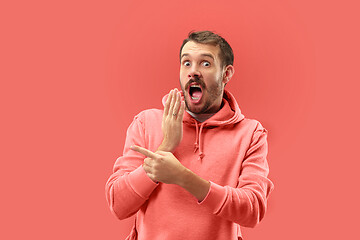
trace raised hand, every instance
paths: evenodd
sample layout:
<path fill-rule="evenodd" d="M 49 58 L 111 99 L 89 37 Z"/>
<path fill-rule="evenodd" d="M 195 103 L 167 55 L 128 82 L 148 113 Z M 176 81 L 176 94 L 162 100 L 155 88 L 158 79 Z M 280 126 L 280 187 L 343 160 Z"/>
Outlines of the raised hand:
<path fill-rule="evenodd" d="M 157 150 L 171 152 L 178 146 L 182 139 L 183 133 L 182 123 L 185 107 L 185 103 L 181 99 L 180 92 L 176 89 L 170 91 L 169 95 L 165 104 L 162 122 L 163 141 Z"/>
<path fill-rule="evenodd" d="M 168 184 L 178 184 L 181 182 L 182 178 L 186 172 L 186 168 L 181 164 L 171 152 L 158 151 L 154 153 L 151 151 L 141 147 L 137 146 L 132 146 L 131 149 L 140 153 L 148 157 L 144 159 L 143 167 L 148 176 L 155 182 L 162 182 Z"/>

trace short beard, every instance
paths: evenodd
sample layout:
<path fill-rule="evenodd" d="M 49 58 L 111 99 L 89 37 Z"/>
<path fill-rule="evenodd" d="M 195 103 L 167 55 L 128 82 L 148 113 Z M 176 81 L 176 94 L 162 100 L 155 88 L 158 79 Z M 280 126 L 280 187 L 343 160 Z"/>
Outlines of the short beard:
<path fill-rule="evenodd" d="M 200 79 L 197 77 L 193 79 L 190 79 L 186 84 L 184 89 L 180 82 L 180 86 L 184 95 L 185 105 L 186 105 L 186 109 L 196 114 L 201 114 L 208 113 L 208 111 L 213 104 L 216 99 L 223 94 L 224 88 L 221 83 L 223 82 L 219 81 L 218 80 L 218 85 L 214 87 L 206 87 L 205 83 Z M 194 82 L 195 82 L 200 85 L 201 85 L 203 93 L 204 94 L 206 90 L 208 92 L 209 98 L 201 109 L 196 110 L 189 107 L 186 96 L 189 92 L 185 90 L 188 89 L 189 85 Z"/>

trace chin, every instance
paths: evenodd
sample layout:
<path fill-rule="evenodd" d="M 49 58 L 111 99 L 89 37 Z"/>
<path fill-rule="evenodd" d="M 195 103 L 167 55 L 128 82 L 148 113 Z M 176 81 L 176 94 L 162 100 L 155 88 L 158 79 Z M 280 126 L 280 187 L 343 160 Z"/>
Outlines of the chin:
<path fill-rule="evenodd" d="M 205 107 L 202 105 L 195 106 L 193 105 L 187 105 L 190 107 L 186 108 L 193 113 L 199 114 L 206 113 L 207 108 L 206 110 Z"/>
<path fill-rule="evenodd" d="M 194 106 L 190 104 L 186 103 L 186 109 L 190 111 L 190 112 L 197 113 L 201 113 L 203 109 L 199 106 Z"/>

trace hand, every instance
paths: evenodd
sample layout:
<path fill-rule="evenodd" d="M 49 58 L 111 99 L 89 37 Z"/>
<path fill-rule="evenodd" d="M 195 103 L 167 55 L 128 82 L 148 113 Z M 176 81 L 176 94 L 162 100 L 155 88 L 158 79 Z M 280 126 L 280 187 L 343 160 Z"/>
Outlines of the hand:
<path fill-rule="evenodd" d="M 149 177 L 155 182 L 162 182 L 168 184 L 179 184 L 181 182 L 182 178 L 186 171 L 186 169 L 176 158 L 171 152 L 158 151 L 154 153 L 151 151 L 141 147 L 137 146 L 132 146 L 131 149 L 140 153 L 148 157 L 144 159 L 143 168 Z"/>
<path fill-rule="evenodd" d="M 181 99 L 180 92 L 176 89 L 170 91 L 169 95 L 165 104 L 162 122 L 163 141 L 157 150 L 171 152 L 178 146 L 182 139 L 183 133 L 183 127 L 182 123 L 185 107 L 185 103 Z"/>

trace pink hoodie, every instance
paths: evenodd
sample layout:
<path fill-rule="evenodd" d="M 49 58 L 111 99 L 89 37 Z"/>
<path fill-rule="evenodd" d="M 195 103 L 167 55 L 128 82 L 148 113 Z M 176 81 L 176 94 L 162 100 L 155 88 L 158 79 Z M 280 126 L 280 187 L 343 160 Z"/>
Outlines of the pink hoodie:
<path fill-rule="evenodd" d="M 142 167 L 144 156 L 129 149 L 134 144 L 155 151 L 161 143 L 162 139 L 161 123 L 163 111 L 155 109 L 145 110 L 136 116 L 128 129 L 123 155 L 118 158 L 114 166 L 114 171 L 108 180 L 105 188 L 107 200 L 111 210 L 119 219 L 124 219 L 136 213 L 136 223 L 128 239 L 150 240 L 167 239 L 171 240 L 194 239 L 198 240 L 221 239 L 227 240 L 234 239 L 242 239 L 239 225 L 247 227 L 253 227 L 260 222 L 266 211 L 267 199 L 273 188 L 273 183 L 267 178 L 269 170 L 267 160 L 267 132 L 258 121 L 244 118 L 235 99 L 229 92 L 225 91 L 221 110 L 203 123 L 199 123 L 185 111 L 183 122 L 183 139 L 179 146 L 175 149 L 174 154 L 183 165 L 201 177 L 211 182 L 211 187 L 205 199 L 201 203 L 184 189 L 176 185 L 155 183 L 148 177 Z"/>

